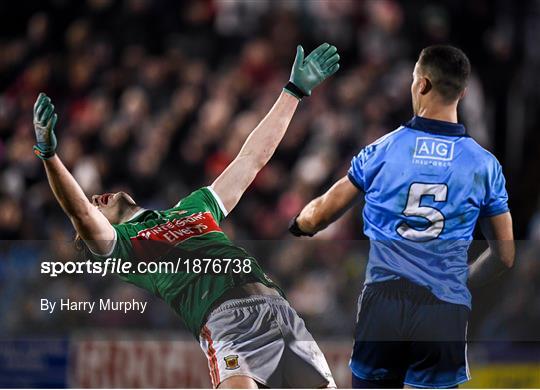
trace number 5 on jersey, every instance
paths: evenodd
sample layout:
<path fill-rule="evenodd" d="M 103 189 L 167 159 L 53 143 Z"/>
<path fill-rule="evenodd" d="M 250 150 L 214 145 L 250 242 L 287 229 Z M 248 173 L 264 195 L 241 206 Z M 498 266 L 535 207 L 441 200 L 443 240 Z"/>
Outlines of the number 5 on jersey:
<path fill-rule="evenodd" d="M 402 213 L 407 217 L 416 217 L 423 218 L 429 221 L 428 227 L 424 229 L 416 228 L 411 226 L 406 222 L 402 222 L 397 229 L 397 233 L 402 237 L 409 240 L 421 242 L 428 241 L 437 238 L 441 233 L 445 224 L 445 216 L 435 207 L 421 205 L 422 197 L 432 195 L 434 202 L 446 202 L 447 198 L 448 188 L 446 184 L 412 183 L 409 190 L 406 206 Z"/>

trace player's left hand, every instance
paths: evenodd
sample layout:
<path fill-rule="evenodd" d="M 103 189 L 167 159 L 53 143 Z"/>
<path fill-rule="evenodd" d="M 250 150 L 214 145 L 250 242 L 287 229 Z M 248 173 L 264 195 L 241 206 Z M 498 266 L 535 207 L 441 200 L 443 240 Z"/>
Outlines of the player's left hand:
<path fill-rule="evenodd" d="M 54 110 L 54 106 L 52 103 L 50 98 L 43 93 L 40 93 L 35 103 L 33 113 L 33 121 L 36 139 L 37 142 L 33 149 L 36 156 L 44 160 L 48 159 L 55 155 L 57 145 L 57 141 L 54 130 L 58 117 Z"/>
<path fill-rule="evenodd" d="M 285 91 L 300 99 L 305 96 L 310 96 L 313 89 L 323 82 L 326 79 L 335 73 L 339 68 L 339 61 L 340 57 L 337 52 L 337 48 L 327 43 L 323 43 L 312 52 L 304 59 L 304 49 L 298 44 L 296 56 L 291 73 L 289 82 L 284 88 Z"/>

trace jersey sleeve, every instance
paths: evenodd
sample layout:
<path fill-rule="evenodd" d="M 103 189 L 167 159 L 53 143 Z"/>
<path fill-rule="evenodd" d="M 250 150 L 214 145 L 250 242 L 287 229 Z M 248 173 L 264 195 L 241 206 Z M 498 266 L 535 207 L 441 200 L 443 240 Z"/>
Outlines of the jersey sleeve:
<path fill-rule="evenodd" d="M 229 214 L 225 207 L 221 199 L 211 186 L 209 186 L 202 189 L 205 190 L 206 195 L 208 195 L 207 203 L 211 210 L 212 214 L 218 223 L 218 224 Z"/>
<path fill-rule="evenodd" d="M 115 236 L 111 248 L 109 252 L 105 254 L 98 254 L 94 252 L 88 247 L 87 247 L 90 254 L 94 261 L 104 261 L 108 258 L 120 258 L 125 260 L 129 258 L 132 252 L 132 246 L 129 234 L 127 231 L 127 227 L 123 224 L 118 225 L 113 225 Z"/>
<path fill-rule="evenodd" d="M 365 147 L 351 160 L 351 165 L 348 172 L 348 178 L 356 187 L 365 192 L 366 191 L 368 163 L 375 150 L 375 145 L 372 144 Z"/>
<path fill-rule="evenodd" d="M 177 203 L 174 208 L 177 209 L 182 209 L 185 205 L 189 205 L 201 211 L 206 211 L 210 212 L 217 223 L 220 224 L 228 214 L 228 213 L 221 199 L 211 186 L 207 186 L 199 189 L 193 192 L 188 196 Z"/>
<path fill-rule="evenodd" d="M 489 217 L 498 215 L 509 211 L 508 204 L 508 195 L 506 189 L 506 182 L 503 174 L 501 165 L 496 161 L 495 162 L 488 173 L 486 195 L 480 211 L 480 217 Z"/>
<path fill-rule="evenodd" d="M 358 154 L 352 158 L 350 167 L 348 171 L 348 177 L 351 182 L 359 189 L 364 191 L 365 185 L 365 148 L 363 148 Z"/>

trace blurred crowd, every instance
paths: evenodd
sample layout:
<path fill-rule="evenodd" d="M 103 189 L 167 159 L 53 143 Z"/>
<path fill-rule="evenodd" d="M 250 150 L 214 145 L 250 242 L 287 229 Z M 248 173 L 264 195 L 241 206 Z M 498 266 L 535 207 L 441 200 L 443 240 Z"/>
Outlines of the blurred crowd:
<path fill-rule="evenodd" d="M 198 1 L 102 0 L 71 1 L 53 0 L 29 6 L 0 5 L 2 15 L 10 15 L 3 26 L 0 41 L 0 232 L 1 240 L 46 240 L 70 242 L 75 232 L 52 196 L 41 162 L 33 154 L 32 106 L 40 90 L 51 96 L 59 116 L 56 133 L 59 141 L 58 154 L 88 195 L 124 190 L 145 208 L 166 209 L 195 189 L 209 184 L 237 154 L 247 135 L 265 115 L 287 81 L 298 42 L 309 52 L 325 40 L 337 46 L 342 58 L 340 71 L 303 101 L 277 153 L 223 225 L 229 236 L 254 249 L 265 269 L 283 286 L 290 300 L 316 334 L 341 336 L 350 334 L 366 259 L 366 244 L 348 241 L 363 238 L 359 207 L 307 243 L 292 240 L 286 235 L 288 221 L 309 201 L 346 173 L 351 159 L 361 148 L 411 118 L 410 87 L 413 66 L 421 48 L 429 44 L 451 42 L 463 48 L 473 62 L 473 76 L 459 115 L 473 137 L 504 161 L 509 119 L 507 95 L 511 89 L 514 71 L 523 65 L 520 31 L 521 9 L 506 2 L 359 0 L 311 1 L 289 0 L 202 0 Z M 127 285 L 106 280 L 81 281 L 74 278 L 60 278 L 51 283 L 38 274 L 39 245 L 16 246 L 4 245 L 0 256 L 17 260 L 0 262 L 0 310 L 3 328 L 22 332 L 48 328 L 55 321 L 55 330 L 69 329 L 74 317 L 46 318 L 35 309 L 40 295 L 83 297 L 104 295 L 133 296 L 143 293 Z M 512 318 L 533 302 L 538 306 L 540 269 L 535 252 L 527 252 L 501 290 L 519 288 L 519 300 L 510 299 L 494 313 L 484 310 L 476 331 L 491 335 L 515 333 Z M 182 327 L 167 306 L 156 303 L 146 316 L 120 319 L 109 315 L 97 320 L 97 326 L 124 325 L 170 329 Z M 518 217 L 523 238 L 530 220 Z M 540 328 L 540 319 L 532 313 L 528 326 Z"/>

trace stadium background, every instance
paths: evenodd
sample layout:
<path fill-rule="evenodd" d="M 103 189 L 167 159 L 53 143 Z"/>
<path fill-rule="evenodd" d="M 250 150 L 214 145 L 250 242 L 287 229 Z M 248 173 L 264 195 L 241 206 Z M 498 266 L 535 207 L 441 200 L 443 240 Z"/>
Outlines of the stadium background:
<path fill-rule="evenodd" d="M 88 194 L 125 190 L 146 208 L 165 208 L 198 187 L 209 184 L 235 155 L 248 133 L 267 112 L 287 79 L 297 43 L 302 43 L 308 51 L 324 40 L 336 45 L 342 55 L 341 70 L 301 105 L 280 148 L 223 226 L 230 237 L 253 249 L 269 274 L 284 287 L 289 299 L 325 349 L 339 383 L 348 384 L 347 363 L 357 298 L 367 257 L 363 237 L 358 208 L 309 242 L 290 239 L 286 233 L 287 223 L 306 202 L 344 174 L 357 150 L 411 118 L 410 87 L 412 67 L 421 48 L 432 43 L 453 43 L 468 53 L 474 69 L 467 96 L 460 108 L 460 118 L 477 141 L 495 153 L 505 169 L 519 247 L 516 268 L 496 285 L 476 292 L 470 332 L 473 387 L 540 387 L 540 244 L 540 154 L 538 97 L 540 89 L 540 1 L 453 1 L 338 0 L 330 1 L 210 0 L 206 1 L 94 0 L 78 1 L 0 2 L 0 239 L 0 382 L 1 386 L 22 385 L 157 387 L 209 386 L 204 356 L 169 308 L 153 299 L 146 315 L 84 317 L 70 314 L 45 316 L 37 308 L 41 295 L 63 297 L 142 297 L 141 291 L 110 278 L 61 277 L 52 282 L 39 274 L 39 261 L 44 251 L 62 251 L 63 243 L 73 240 L 74 232 L 49 190 L 40 161 L 33 156 L 32 106 L 39 91 L 46 91 L 53 99 L 60 117 L 58 125 L 59 154 Z"/>

